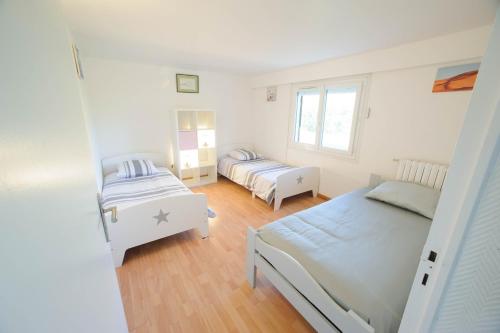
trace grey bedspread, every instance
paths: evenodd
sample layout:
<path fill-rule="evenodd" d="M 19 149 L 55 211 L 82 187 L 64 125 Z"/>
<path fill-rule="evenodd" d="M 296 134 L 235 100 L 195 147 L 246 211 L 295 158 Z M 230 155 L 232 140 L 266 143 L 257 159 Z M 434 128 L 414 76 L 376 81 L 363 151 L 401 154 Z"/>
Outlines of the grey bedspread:
<path fill-rule="evenodd" d="M 351 308 L 361 316 L 368 320 L 377 332 L 397 332 L 425 241 L 431 224 L 431 220 L 411 212 L 364 197 L 368 189 L 362 189 L 344 195 L 317 206 L 286 217 L 259 228 L 259 236 L 262 240 L 294 257 L 337 302 L 345 308 Z"/>

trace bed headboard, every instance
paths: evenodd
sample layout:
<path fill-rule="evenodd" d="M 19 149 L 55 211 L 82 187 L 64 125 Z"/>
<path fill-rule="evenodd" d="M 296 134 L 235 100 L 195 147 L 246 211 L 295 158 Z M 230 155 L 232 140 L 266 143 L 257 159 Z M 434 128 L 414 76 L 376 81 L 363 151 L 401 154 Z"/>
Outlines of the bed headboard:
<path fill-rule="evenodd" d="M 393 161 L 397 162 L 398 166 L 395 179 L 399 181 L 414 183 L 418 184 L 439 190 L 441 191 L 447 174 L 448 166 L 443 164 L 439 164 L 426 161 L 409 159 L 394 159 Z M 372 188 L 382 183 L 384 180 L 382 176 L 375 174 L 370 174 L 369 187 Z"/>
<path fill-rule="evenodd" d="M 396 175 L 396 180 L 414 183 L 440 190 L 442 189 L 448 170 L 448 166 L 443 164 L 438 164 L 424 161 L 407 159 L 396 160 L 398 163 L 398 167 Z"/>
<path fill-rule="evenodd" d="M 166 167 L 168 166 L 167 157 L 165 153 L 132 153 L 130 154 L 125 154 L 111 157 L 102 159 L 101 162 L 104 177 L 105 176 L 116 171 L 116 166 L 126 160 L 137 159 L 148 159 L 152 161 L 156 165 L 154 166 Z"/>
<path fill-rule="evenodd" d="M 242 148 L 244 149 L 253 150 L 254 148 L 252 144 L 248 143 L 233 143 L 231 144 L 226 144 L 218 146 L 217 150 L 218 148 L 217 154 L 219 158 L 224 156 L 226 155 L 233 150 Z"/>

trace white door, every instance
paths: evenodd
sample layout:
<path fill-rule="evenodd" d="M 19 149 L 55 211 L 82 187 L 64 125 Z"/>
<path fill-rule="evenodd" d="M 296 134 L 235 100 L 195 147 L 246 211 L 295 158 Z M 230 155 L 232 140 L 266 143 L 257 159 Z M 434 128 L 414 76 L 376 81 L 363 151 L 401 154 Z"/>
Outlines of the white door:
<path fill-rule="evenodd" d="M 449 314 L 451 309 L 443 309 L 450 302 L 445 302 L 446 291 L 461 273 L 457 269 L 457 259 L 469 258 L 471 246 L 465 246 L 478 240 L 469 240 L 470 230 L 477 230 L 477 207 L 481 207 L 481 201 L 488 200 L 488 185 L 493 179 L 494 170 L 491 166 L 495 163 L 497 154 L 495 148 L 499 146 L 500 129 L 500 5 L 487 50 L 482 60 L 480 70 L 455 152 L 421 259 L 400 327 L 400 332 L 427 332 L 444 330 L 438 319 L 450 321 L 450 317 L 436 317 L 445 313 Z M 474 267 L 470 266 L 469 279 L 462 284 L 463 299 L 455 301 L 453 313 L 458 316 L 462 313 L 467 313 L 467 324 L 488 320 L 486 312 L 492 310 L 486 297 L 466 297 L 467 293 L 474 296 L 478 293 L 489 294 L 495 287 L 498 294 L 500 285 L 497 276 L 488 276 L 492 270 L 481 276 L 481 266 Z M 470 332 L 456 317 L 452 331 L 457 332 L 464 330 Z M 498 220 L 498 209 L 498 205 L 490 210 L 489 214 Z M 474 255 L 484 259 L 483 250 L 476 246 Z M 430 251 L 437 252 L 436 260 L 429 260 Z M 500 303 L 497 299 L 493 302 L 500 312 Z M 486 261 L 486 267 L 495 263 Z M 485 246 L 484 255 L 489 251 Z M 465 306 L 469 302 L 475 302 L 471 305 Z M 484 227 L 483 232 L 490 232 Z M 482 331 L 476 326 L 476 330 Z M 460 270 L 464 269 L 461 264 Z"/>
<path fill-rule="evenodd" d="M 49 0 L 26 1 L 2 0 L 0 6 L 0 217 L 0 332 L 127 332 L 127 327 L 117 281 L 110 254 L 103 235 L 96 202 L 96 185 L 89 146 L 72 56 L 70 40 L 57 3 Z"/>

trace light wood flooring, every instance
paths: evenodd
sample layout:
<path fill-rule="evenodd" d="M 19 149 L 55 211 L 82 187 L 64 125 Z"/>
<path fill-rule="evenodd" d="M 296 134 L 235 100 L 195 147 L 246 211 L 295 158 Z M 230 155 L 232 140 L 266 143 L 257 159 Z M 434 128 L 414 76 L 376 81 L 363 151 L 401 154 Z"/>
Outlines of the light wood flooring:
<path fill-rule="evenodd" d="M 271 284 L 266 278 L 258 274 L 256 289 L 251 289 L 245 279 L 246 226 L 258 227 L 294 212 L 322 203 L 324 199 L 314 198 L 308 193 L 284 200 L 281 210 L 276 213 L 260 199 L 252 199 L 250 192 L 224 178 L 219 178 L 219 183 L 194 189 L 195 192 L 207 193 L 209 205 L 217 214 L 216 219 L 210 219 L 210 236 L 202 240 L 196 230 L 192 230 L 128 250 L 126 254 L 124 265 L 117 269 L 117 273 L 130 332 L 312 332 L 313 330 L 303 318 Z"/>

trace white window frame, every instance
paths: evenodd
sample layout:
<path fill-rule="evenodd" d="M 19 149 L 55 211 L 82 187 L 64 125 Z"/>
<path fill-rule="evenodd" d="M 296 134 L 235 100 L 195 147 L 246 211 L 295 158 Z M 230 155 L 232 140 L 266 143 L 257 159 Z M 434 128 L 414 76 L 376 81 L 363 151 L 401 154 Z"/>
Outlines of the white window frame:
<path fill-rule="evenodd" d="M 366 99 L 365 97 L 367 90 L 369 76 L 367 76 L 353 78 L 325 80 L 295 84 L 292 88 L 292 96 L 289 138 L 289 147 L 292 148 L 327 154 L 338 157 L 352 159 L 356 158 L 358 145 L 358 139 L 360 131 L 361 116 L 366 108 L 364 104 Z M 326 107 L 327 90 L 333 88 L 352 87 L 356 86 L 359 90 L 356 100 L 350 139 L 348 151 L 325 147 L 321 144 L 322 140 Z M 320 102 L 318 106 L 318 113 L 316 129 L 316 137 L 315 144 L 307 144 L 294 141 L 295 137 L 297 125 L 297 117 L 298 93 L 302 90 L 318 90 L 320 94 Z"/>
<path fill-rule="evenodd" d="M 303 87 L 295 91 L 294 98 L 295 102 L 294 113 L 293 117 L 296 118 L 297 116 L 297 110 L 298 102 L 299 98 L 298 97 L 299 91 L 316 91 L 320 93 L 318 106 L 319 108 L 318 113 L 318 117 L 316 125 L 316 131 L 315 144 L 300 143 L 295 141 L 295 137 L 297 133 L 298 126 L 298 122 L 294 120 L 291 136 L 292 134 L 292 142 L 305 149 L 309 149 L 317 144 L 318 140 L 318 124 L 319 124 L 318 120 L 321 116 L 320 111 L 321 113 L 321 108 L 323 92 L 320 87 Z"/>

